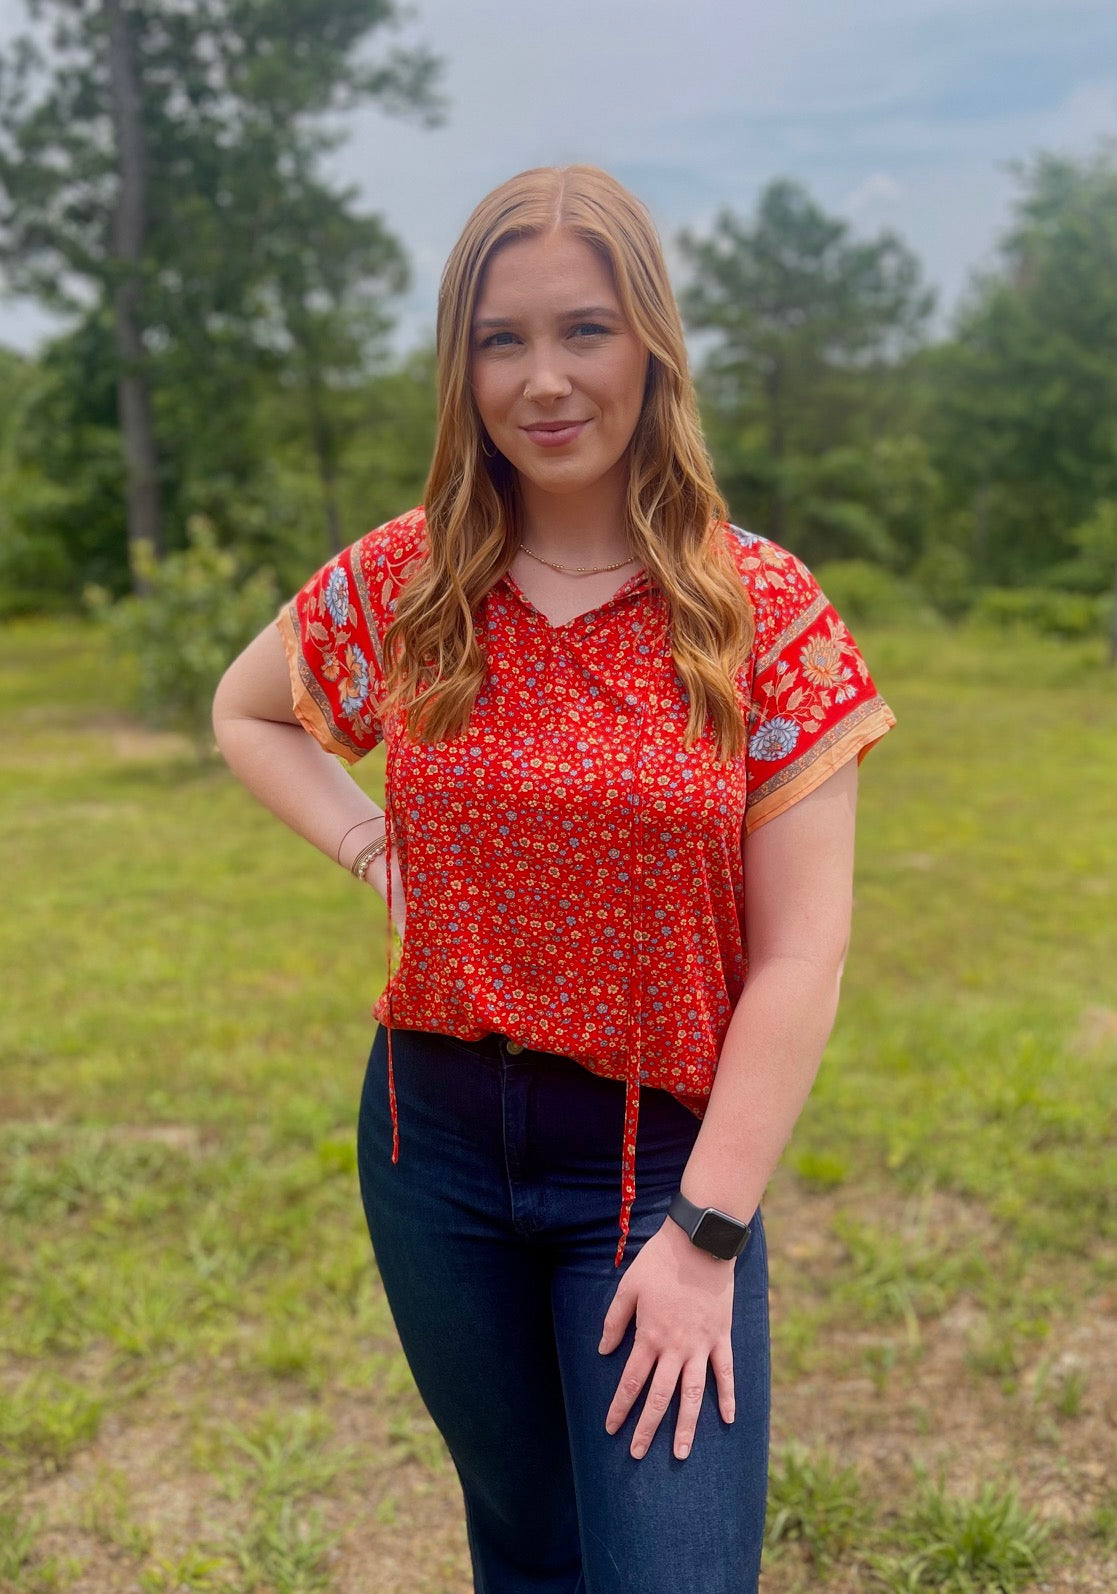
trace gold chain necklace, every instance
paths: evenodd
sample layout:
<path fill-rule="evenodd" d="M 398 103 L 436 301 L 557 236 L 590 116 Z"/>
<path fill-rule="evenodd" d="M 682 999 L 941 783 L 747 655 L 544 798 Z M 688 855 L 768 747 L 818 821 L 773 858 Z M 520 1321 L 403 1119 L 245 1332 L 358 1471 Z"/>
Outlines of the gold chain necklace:
<path fill-rule="evenodd" d="M 631 556 L 627 560 L 601 567 L 565 567 L 552 563 L 535 554 L 521 541 L 518 546 L 531 557 L 553 569 L 562 573 L 601 573 L 618 569 L 633 561 L 638 556 Z"/>

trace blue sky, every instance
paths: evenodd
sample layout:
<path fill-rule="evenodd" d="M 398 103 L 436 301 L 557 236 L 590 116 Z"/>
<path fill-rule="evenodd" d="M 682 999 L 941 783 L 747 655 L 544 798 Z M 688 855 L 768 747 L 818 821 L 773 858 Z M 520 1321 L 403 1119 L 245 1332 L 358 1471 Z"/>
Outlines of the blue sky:
<path fill-rule="evenodd" d="M 1016 188 L 1008 163 L 1044 149 L 1083 156 L 1117 133 L 1117 9 L 1112 0 L 874 0 L 785 0 L 781 7 L 744 0 L 569 0 L 543 7 L 502 0 L 418 0 L 402 39 L 426 39 L 447 61 L 448 124 L 432 132 L 367 110 L 350 118 L 348 144 L 330 159 L 333 174 L 359 186 L 365 208 L 380 211 L 406 245 L 414 266 L 414 285 L 400 311 L 400 347 L 431 333 L 440 264 L 474 203 L 488 188 L 525 166 L 587 160 L 611 169 L 649 204 L 667 243 L 682 225 L 701 231 L 724 205 L 747 215 L 766 182 L 784 175 L 801 181 L 827 210 L 844 216 L 862 236 L 893 228 L 915 249 L 940 296 L 942 325 L 975 267 L 989 265 Z M 0 343 L 28 350 L 55 324 L 27 303 L 0 298 Z M 0 50 L 25 23 L 23 0 L 0 0 Z"/>

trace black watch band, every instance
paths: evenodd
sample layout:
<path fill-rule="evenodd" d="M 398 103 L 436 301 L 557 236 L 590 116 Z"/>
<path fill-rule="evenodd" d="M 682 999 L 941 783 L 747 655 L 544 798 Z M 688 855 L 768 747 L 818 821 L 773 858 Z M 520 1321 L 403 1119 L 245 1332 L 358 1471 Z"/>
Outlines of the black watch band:
<path fill-rule="evenodd" d="M 751 1226 L 714 1207 L 701 1207 L 691 1202 L 679 1191 L 673 1196 L 667 1215 L 682 1227 L 694 1244 L 720 1260 L 733 1260 L 743 1252 L 751 1235 Z"/>

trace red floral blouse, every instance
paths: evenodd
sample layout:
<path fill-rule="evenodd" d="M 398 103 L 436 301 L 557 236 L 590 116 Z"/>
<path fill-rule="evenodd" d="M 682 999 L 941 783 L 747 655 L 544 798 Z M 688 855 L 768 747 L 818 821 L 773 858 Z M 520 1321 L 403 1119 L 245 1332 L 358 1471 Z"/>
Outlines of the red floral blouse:
<path fill-rule="evenodd" d="M 474 1040 L 494 1031 L 627 1084 L 621 1171 L 620 1264 L 635 1193 L 635 1147 L 641 1084 L 668 1090 L 702 1119 L 730 1019 L 747 977 L 742 836 L 787 809 L 853 756 L 859 759 L 896 723 L 846 626 L 800 559 L 767 538 L 725 525 L 725 540 L 753 603 L 757 637 L 737 682 L 748 729 L 747 750 L 725 768 L 714 764 L 709 740 L 683 747 L 688 701 L 669 652 L 667 600 L 642 569 L 608 601 L 560 626 L 552 626 L 506 574 L 487 594 L 474 617 L 489 666 L 465 731 L 433 745 L 409 743 L 392 720 L 386 742 L 386 825 L 406 892 L 406 930 L 397 968 L 392 968 L 390 903 L 388 981 L 371 1014 L 387 1026 L 394 1163 L 399 1159 L 399 1132 L 391 1048 L 392 1025 Z M 376 709 L 383 696 L 382 639 L 402 583 L 425 549 L 425 516 L 420 507 L 370 532 L 319 569 L 276 615 L 290 670 L 295 714 L 322 747 L 353 764 L 386 737 Z"/>

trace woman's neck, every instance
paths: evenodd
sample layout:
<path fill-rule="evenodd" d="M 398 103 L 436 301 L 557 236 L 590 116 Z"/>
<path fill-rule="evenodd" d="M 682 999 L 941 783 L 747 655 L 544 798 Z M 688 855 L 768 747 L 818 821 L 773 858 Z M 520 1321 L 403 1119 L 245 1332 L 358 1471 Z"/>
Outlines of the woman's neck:
<path fill-rule="evenodd" d="M 593 567 L 617 563 L 635 558 L 628 546 L 625 531 L 626 476 L 615 480 L 605 479 L 582 491 L 564 494 L 542 492 L 521 478 L 521 501 L 523 509 L 521 540 L 532 553 L 545 560 L 564 565 Z"/>

